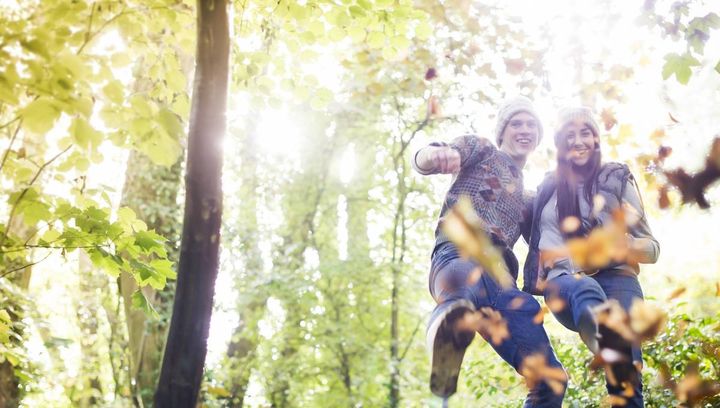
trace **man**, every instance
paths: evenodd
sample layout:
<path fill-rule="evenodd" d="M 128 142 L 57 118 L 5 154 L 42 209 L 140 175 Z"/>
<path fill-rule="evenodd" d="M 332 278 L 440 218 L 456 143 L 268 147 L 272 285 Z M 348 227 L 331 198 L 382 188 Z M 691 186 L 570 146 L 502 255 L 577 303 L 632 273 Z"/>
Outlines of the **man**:
<path fill-rule="evenodd" d="M 521 223 L 526 218 L 525 209 L 529 207 L 529 200 L 523 189 L 522 170 L 529 154 L 535 150 L 542 136 L 542 127 L 531 101 L 523 97 L 516 97 L 503 103 L 499 109 L 495 133 L 498 149 L 489 140 L 472 135 L 458 137 L 450 143 L 434 143 L 417 151 L 412 160 L 413 168 L 422 175 L 439 174 L 453 174 L 453 180 L 444 202 L 435 234 L 436 240 L 432 255 L 429 282 L 431 294 L 438 304 L 433 313 L 428 327 L 427 340 L 432 357 L 431 389 L 434 394 L 446 398 L 455 393 L 459 371 L 465 351 L 478 331 L 503 359 L 523 375 L 527 356 L 537 361 L 538 356 L 558 374 L 555 393 L 547 382 L 526 377 L 531 388 L 524 407 L 560 407 L 563 399 L 566 377 L 553 351 L 543 325 L 532 322 L 540 311 L 540 306 L 532 296 L 517 289 L 514 279 L 511 288 L 502 288 L 488 273 L 482 272 L 477 278 L 478 263 L 460 257 L 457 248 L 442 231 L 441 226 L 445 216 L 462 195 L 471 198 L 473 208 L 484 224 L 485 230 L 503 256 L 509 272 L 517 279 L 518 263 L 511 249 L 521 234 Z M 507 335 L 488 332 L 480 323 L 496 319 L 498 313 L 507 325 Z"/>

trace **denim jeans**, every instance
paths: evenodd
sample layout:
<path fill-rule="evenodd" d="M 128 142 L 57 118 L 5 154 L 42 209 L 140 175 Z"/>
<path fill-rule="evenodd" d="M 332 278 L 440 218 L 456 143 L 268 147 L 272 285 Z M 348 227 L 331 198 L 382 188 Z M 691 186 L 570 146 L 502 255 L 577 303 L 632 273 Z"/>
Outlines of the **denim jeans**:
<path fill-rule="evenodd" d="M 506 289 L 501 288 L 488 273 L 482 273 L 476 283 L 468 284 L 468 278 L 478 265 L 471 261 L 460 258 L 454 245 L 446 242 L 433 253 L 430 277 L 430 292 L 438 304 L 436 309 L 441 307 L 443 303 L 457 299 L 466 299 L 472 302 L 476 308 L 489 307 L 498 311 L 507 323 L 510 336 L 498 345 L 492 344 L 487 337 L 483 336 L 490 344 L 502 359 L 508 363 L 519 372 L 524 359 L 531 355 L 540 353 L 546 357 L 548 366 L 563 368 L 554 352 L 542 324 L 535 324 L 533 320 L 540 310 L 540 304 L 530 295 L 521 291 L 516 286 Z M 535 388 L 530 391 L 525 401 L 524 407 L 529 408 L 560 407 L 565 393 L 555 394 L 545 382 L 541 381 Z M 506 253 L 506 261 L 512 273 L 517 274 L 517 262 L 507 258 L 513 253 Z"/>
<path fill-rule="evenodd" d="M 643 299 L 643 293 L 637 277 L 609 268 L 594 275 L 578 277 L 570 275 L 562 275 L 550 280 L 544 292 L 546 302 L 554 298 L 558 298 L 564 301 L 565 307 L 561 310 L 553 313 L 560 323 L 570 330 L 579 332 L 583 339 L 595 338 L 597 331 L 597 325 L 590 309 L 610 299 L 616 299 L 627 312 L 635 298 Z M 634 392 L 634 396 L 628 400 L 626 407 L 643 407 L 642 386 L 641 376 L 640 374 Z M 622 395 L 622 388 L 618 386 L 613 386 L 606 381 L 606 385 L 609 395 Z M 632 351 L 633 360 L 642 364 L 642 356 L 640 347 L 633 346 Z"/>

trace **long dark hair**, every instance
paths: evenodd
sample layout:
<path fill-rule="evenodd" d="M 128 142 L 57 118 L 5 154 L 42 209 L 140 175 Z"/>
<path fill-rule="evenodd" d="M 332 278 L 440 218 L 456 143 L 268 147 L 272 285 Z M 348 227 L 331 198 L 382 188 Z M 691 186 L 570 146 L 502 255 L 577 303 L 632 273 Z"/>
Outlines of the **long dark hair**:
<path fill-rule="evenodd" d="M 588 163 L 581 168 L 576 167 L 569 158 L 570 152 L 566 143 L 560 142 L 558 146 L 556 175 L 557 179 L 557 203 L 558 219 L 561 226 L 566 217 L 575 217 L 582 222 L 579 229 L 572 231 L 561 231 L 566 239 L 577 236 L 581 236 L 588 232 L 587 223 L 582 220 L 579 203 L 578 186 L 580 182 L 584 182 L 584 197 L 592 207 L 593 199 L 593 192 L 597 183 L 598 175 L 601 169 L 601 153 L 600 146 L 597 142 Z M 597 138 L 598 136 L 592 128 L 593 135 Z"/>

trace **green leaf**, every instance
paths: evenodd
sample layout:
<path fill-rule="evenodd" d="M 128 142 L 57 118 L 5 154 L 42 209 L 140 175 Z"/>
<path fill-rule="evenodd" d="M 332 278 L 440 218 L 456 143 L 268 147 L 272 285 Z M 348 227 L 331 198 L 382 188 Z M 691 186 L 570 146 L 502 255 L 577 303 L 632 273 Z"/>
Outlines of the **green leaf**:
<path fill-rule="evenodd" d="M 231 397 L 232 395 L 229 391 L 224 388 L 220 387 L 215 387 L 209 386 L 207 389 L 208 394 L 212 395 L 216 397 L 227 398 Z"/>
<path fill-rule="evenodd" d="M 55 241 L 61 236 L 61 232 L 57 230 L 53 229 L 49 229 L 44 233 L 40 239 L 45 242 L 47 243 L 51 243 Z"/>
<path fill-rule="evenodd" d="M 334 96 L 332 92 L 329 89 L 323 88 L 317 91 L 317 92 L 311 100 L 311 107 L 316 110 L 320 110 L 324 108 L 332 101 Z"/>
<path fill-rule="evenodd" d="M 673 53 L 665 55 L 666 62 L 663 68 L 662 73 L 663 79 L 667 80 L 671 76 L 674 74 L 679 83 L 683 84 L 687 84 L 692 74 L 691 67 L 700 65 L 700 62 L 695 58 L 687 53 L 682 55 Z"/>
<path fill-rule="evenodd" d="M 19 102 L 14 90 L 14 84 L 8 80 L 6 76 L 0 73 L 0 101 L 12 105 L 17 105 Z"/>
<path fill-rule="evenodd" d="M 159 112 L 158 120 L 163 128 L 168 134 L 168 135 L 174 139 L 180 139 L 184 133 L 183 127 L 178 115 L 166 108 L 162 108 Z"/>
<path fill-rule="evenodd" d="M 120 52 L 122 53 L 116 53 L 112 55 L 111 60 L 113 66 L 116 67 L 123 67 L 129 65 L 132 61 L 129 55 L 126 53 Z"/>
<path fill-rule="evenodd" d="M 364 40 L 366 36 L 366 32 L 364 28 L 359 26 L 350 26 L 347 30 L 348 34 L 353 42 L 360 42 Z"/>
<path fill-rule="evenodd" d="M 26 49 L 31 52 L 50 60 L 50 55 L 47 49 L 46 44 L 38 39 L 34 39 L 29 41 L 21 41 L 21 45 Z"/>
<path fill-rule="evenodd" d="M 18 355 L 14 353 L 10 352 L 5 352 L 5 357 L 10 364 L 15 367 L 16 366 L 20 363 L 20 360 Z"/>
<path fill-rule="evenodd" d="M 79 117 L 74 120 L 70 130 L 74 140 L 79 146 L 84 148 L 91 147 L 97 147 L 102 141 L 102 133 L 93 128 L 83 117 Z"/>
<path fill-rule="evenodd" d="M 714 69 L 715 69 L 716 72 L 720 73 L 720 60 L 719 60 Z"/>
<path fill-rule="evenodd" d="M 154 259 L 149 264 L 152 268 L 156 270 L 157 273 L 170 279 L 176 279 L 177 277 L 176 271 L 175 271 L 173 262 L 167 259 Z"/>
<path fill-rule="evenodd" d="M 348 11 L 353 18 L 357 18 L 364 17 L 366 14 L 365 10 L 361 7 L 356 5 L 352 5 L 354 6 L 349 7 Z"/>
<path fill-rule="evenodd" d="M 103 89 L 103 94 L 111 101 L 118 104 L 122 103 L 124 99 L 124 88 L 121 82 L 117 80 L 113 80 L 108 83 Z"/>
<path fill-rule="evenodd" d="M 410 43 L 410 41 L 404 36 L 399 35 L 401 36 L 396 36 L 392 38 L 390 42 L 392 46 L 399 50 L 405 49 L 405 48 L 409 47 Z"/>
<path fill-rule="evenodd" d="M 429 23 L 423 21 L 416 27 L 415 32 L 416 36 L 421 40 L 426 40 L 430 38 L 433 32 L 433 30 Z"/>
<path fill-rule="evenodd" d="M 35 225 L 38 221 L 42 220 L 46 220 L 51 217 L 51 213 L 48 205 L 39 201 L 22 201 L 21 204 L 21 211 L 19 212 L 23 214 L 24 221 L 26 225 L 31 226 Z"/>
<path fill-rule="evenodd" d="M 393 5 L 395 1 L 396 0 L 375 0 L 375 6 L 380 9 L 386 9 Z"/>
<path fill-rule="evenodd" d="M 367 37 L 367 43 L 370 48 L 379 49 L 377 48 L 382 48 L 385 44 L 385 36 L 383 33 L 377 32 L 370 32 Z"/>
<path fill-rule="evenodd" d="M 131 298 L 133 307 L 142 310 L 146 315 L 155 319 L 159 319 L 159 315 L 157 312 L 147 299 L 140 289 L 137 289 L 133 294 Z"/>
<path fill-rule="evenodd" d="M 0 322 L 0 344 L 4 344 L 9 342 L 9 338 L 10 330 L 8 325 L 4 323 Z"/>
<path fill-rule="evenodd" d="M 11 318 L 9 314 L 6 310 L 2 309 L 4 310 L 0 310 L 0 321 L 7 323 L 9 323 L 11 322 Z"/>
<path fill-rule="evenodd" d="M 44 98 L 38 98 L 23 109 L 21 113 L 23 120 L 22 125 L 25 130 L 37 134 L 43 134 L 49 131 L 54 126 L 55 122 L 60 116 L 60 111 L 56 108 L 52 102 Z"/>

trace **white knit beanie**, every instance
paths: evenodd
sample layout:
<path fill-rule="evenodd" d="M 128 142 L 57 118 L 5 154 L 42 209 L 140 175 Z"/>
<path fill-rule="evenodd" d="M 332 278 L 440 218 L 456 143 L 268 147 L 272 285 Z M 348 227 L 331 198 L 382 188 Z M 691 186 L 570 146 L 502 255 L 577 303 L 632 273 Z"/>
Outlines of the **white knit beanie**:
<path fill-rule="evenodd" d="M 577 107 L 567 107 L 563 108 L 559 111 L 555 129 L 554 140 L 556 146 L 560 147 L 563 141 L 561 133 L 562 129 L 569 123 L 573 121 L 579 120 L 586 124 L 596 136 L 600 136 L 599 127 L 596 121 L 595 121 L 593 112 L 590 108 L 583 106 Z"/>
<path fill-rule="evenodd" d="M 523 96 L 515 96 L 517 97 L 510 98 L 501 103 L 497 116 L 497 122 L 495 131 L 497 146 L 499 147 L 502 142 L 502 135 L 510 119 L 516 114 L 521 112 L 525 112 L 531 115 L 536 119 L 538 127 L 538 145 L 543 135 L 543 129 L 542 124 L 532 102 L 527 98 Z"/>

